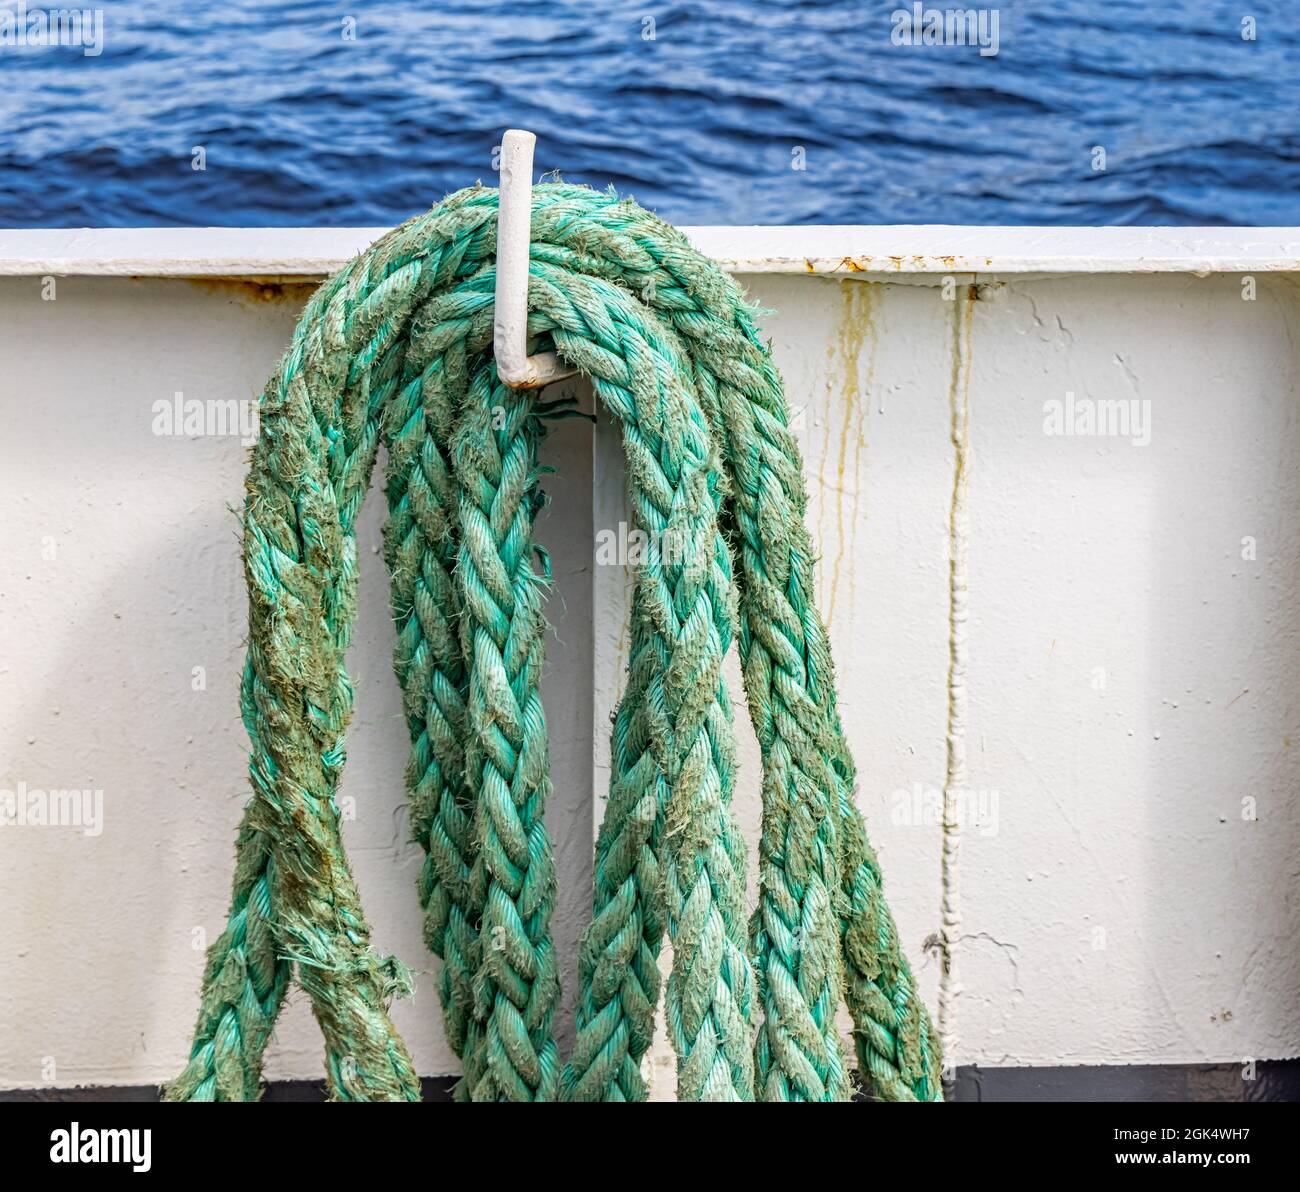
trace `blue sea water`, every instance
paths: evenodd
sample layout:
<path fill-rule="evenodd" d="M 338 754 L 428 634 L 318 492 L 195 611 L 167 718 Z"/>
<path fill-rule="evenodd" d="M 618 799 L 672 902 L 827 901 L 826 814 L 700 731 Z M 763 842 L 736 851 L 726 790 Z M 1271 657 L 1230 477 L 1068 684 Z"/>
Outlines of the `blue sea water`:
<path fill-rule="evenodd" d="M 506 126 L 538 132 L 537 168 L 597 186 L 611 183 L 677 223 L 1300 224 L 1300 9 L 1294 0 L 1046 0 L 997 4 L 997 54 L 972 46 L 894 45 L 898 0 L 716 0 L 694 3 L 602 3 L 597 0 L 372 0 L 368 4 L 246 0 L 207 5 L 175 0 L 103 3 L 103 50 L 0 46 L 0 224 L 15 226 L 269 225 L 385 225 L 402 219 L 464 184 L 493 180 L 493 150 Z M 1254 40 L 1242 38 L 1244 16 L 1256 21 Z M 206 169 L 192 168 L 201 145 Z"/>

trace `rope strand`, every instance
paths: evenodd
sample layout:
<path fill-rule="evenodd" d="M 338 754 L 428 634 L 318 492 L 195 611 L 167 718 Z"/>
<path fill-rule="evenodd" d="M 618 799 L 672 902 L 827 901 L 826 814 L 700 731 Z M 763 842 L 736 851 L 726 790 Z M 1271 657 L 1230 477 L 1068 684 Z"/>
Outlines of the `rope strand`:
<path fill-rule="evenodd" d="M 474 978 L 475 1016 L 481 1025 L 480 1053 L 466 1058 L 466 1077 L 474 1100 L 555 1100 L 560 1070 L 551 1021 L 560 992 L 549 922 L 556 892 L 552 848 L 542 817 L 549 786 L 546 734 L 539 689 L 545 632 L 539 581 L 532 568 L 532 524 L 536 509 L 538 425 L 532 414 L 532 396 L 508 389 L 484 368 L 477 372 L 453 442 L 459 495 L 460 554 L 457 570 L 463 654 L 470 662 L 466 772 L 476 814 L 475 834 L 478 853 L 473 884 L 483 891 L 478 953 L 481 965 Z"/>

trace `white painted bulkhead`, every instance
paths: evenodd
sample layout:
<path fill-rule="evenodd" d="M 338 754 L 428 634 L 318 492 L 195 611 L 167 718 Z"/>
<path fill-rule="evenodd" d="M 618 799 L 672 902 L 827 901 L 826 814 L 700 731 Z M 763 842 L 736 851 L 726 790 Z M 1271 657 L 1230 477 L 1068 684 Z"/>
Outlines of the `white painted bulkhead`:
<path fill-rule="evenodd" d="M 961 828 L 947 884 L 954 966 L 949 990 L 954 1061 L 990 1066 L 1226 1062 L 1300 1054 L 1300 915 L 1295 857 L 1300 853 L 1300 419 L 1297 415 L 1300 244 L 1280 230 L 838 229 L 695 229 L 693 237 L 737 274 L 765 315 L 805 456 L 822 610 L 830 625 L 845 721 L 861 773 L 858 797 L 886 874 L 886 889 L 928 1005 L 937 1008 L 952 642 L 964 652 L 964 782 L 948 796 Z M 174 394 L 211 403 L 252 401 L 284 348 L 307 290 L 225 278 L 319 277 L 375 237 L 376 230 L 0 232 L 3 454 L 0 480 L 0 789 L 103 791 L 99 825 L 0 827 L 0 870 L 7 925 L 0 954 L 11 1028 L 0 1036 L 0 1088 L 159 1082 L 181 1068 L 196 1010 L 203 951 L 224 920 L 246 757 L 236 698 L 245 622 L 237 520 L 246 457 L 240 434 L 163 434 Z M 555 782 L 548 815 L 560 860 L 557 930 L 566 991 L 562 1047 L 571 1036 L 575 941 L 589 913 L 592 823 L 603 805 L 608 729 L 625 651 L 626 572 L 597 549 L 621 538 L 621 453 L 607 425 L 566 420 L 547 443 L 552 500 L 540 531 L 555 560 L 546 698 Z M 359 688 L 346 777 L 347 841 L 379 949 L 396 952 L 419 974 L 416 996 L 394 1012 L 424 1074 L 450 1073 L 413 885 L 420 850 L 407 841 L 401 776 L 408 742 L 389 662 L 393 638 L 379 538 L 384 498 L 374 491 L 361 520 L 361 609 L 350 666 Z M 954 405 L 969 402 L 965 618 L 952 616 Z M 271 1047 L 270 1077 L 317 1077 L 322 1049 L 303 997 L 295 996 Z M 737 812 L 753 841 L 758 826 L 756 747 L 744 724 Z M 659 1052 L 655 1089 L 671 1093 L 671 1059 Z"/>

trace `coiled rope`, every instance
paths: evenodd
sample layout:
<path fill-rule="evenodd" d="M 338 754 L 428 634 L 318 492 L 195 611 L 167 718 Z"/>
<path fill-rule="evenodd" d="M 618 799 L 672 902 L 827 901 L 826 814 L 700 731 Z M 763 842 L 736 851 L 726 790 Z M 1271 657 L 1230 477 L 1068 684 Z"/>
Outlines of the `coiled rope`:
<path fill-rule="evenodd" d="M 325 1037 L 328 1087 L 335 1100 L 418 1100 L 420 1082 L 386 1007 L 411 984 L 399 961 L 377 957 L 344 851 L 335 799 L 354 694 L 343 663 L 355 619 L 356 520 L 381 440 L 388 449 L 385 552 L 398 635 L 395 664 L 412 743 L 407 775 L 413 833 L 427 853 L 418 884 L 428 946 L 443 960 L 439 990 L 448 1038 L 463 1064 L 459 1100 L 640 1100 L 660 989 L 658 958 L 666 929 L 674 954 L 664 999 L 681 1100 L 847 1100 L 852 1088 L 834 1017 L 848 1005 L 861 1085 L 880 1100 L 939 1100 L 939 1049 L 882 894 L 880 872 L 853 799 L 854 769 L 837 711 L 827 634 L 813 603 L 813 546 L 804 524 L 805 484 L 779 378 L 735 283 L 667 224 L 617 196 L 559 183 L 534 189 L 528 334 L 581 369 L 621 429 L 633 518 L 651 545 L 635 576 L 627 686 L 614 723 L 610 796 L 596 848 L 593 919 L 580 946 L 576 1048 L 562 1067 L 551 1026 L 560 988 L 550 926 L 556 872 L 542 813 L 550 782 L 540 688 L 544 625 L 533 521 L 542 501 L 538 449 L 553 408 L 498 381 L 491 356 L 497 191 L 468 188 L 386 235 L 315 292 L 262 399 L 243 522 L 250 636 L 240 704 L 251 743 L 251 796 L 240 828 L 229 924 L 208 953 L 198 1025 L 188 1067 L 167 1090 L 169 1100 L 256 1100 L 267 1041 L 295 968 Z M 763 764 L 759 903 L 746 922 L 744 846 L 730 809 L 736 776 L 731 707 L 721 663 L 735 638 Z"/>

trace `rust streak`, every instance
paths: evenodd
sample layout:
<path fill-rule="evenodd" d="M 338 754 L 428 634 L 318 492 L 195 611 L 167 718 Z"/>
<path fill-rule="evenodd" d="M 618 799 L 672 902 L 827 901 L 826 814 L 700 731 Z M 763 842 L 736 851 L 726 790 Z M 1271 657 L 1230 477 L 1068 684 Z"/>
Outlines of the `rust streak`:
<path fill-rule="evenodd" d="M 842 301 L 840 325 L 829 352 L 836 360 L 841 377 L 840 395 L 843 411 L 833 486 L 835 503 L 835 539 L 824 619 L 829 630 L 833 620 L 846 558 L 851 562 L 855 546 L 858 515 L 857 501 L 861 489 L 860 466 L 864 435 L 862 423 L 867 412 L 863 402 L 862 355 L 870 340 L 867 380 L 868 398 L 874 379 L 876 339 L 873 305 L 873 290 L 868 283 L 841 281 Z M 827 465 L 830 445 L 828 424 L 820 473 L 824 511 Z M 853 474 L 851 484 L 846 480 L 851 460 Z M 850 503 L 846 509 L 846 496 Z"/>
<path fill-rule="evenodd" d="M 180 279 L 193 286 L 213 294 L 225 294 L 249 304 L 288 304 L 303 306 L 319 286 L 319 282 L 285 278 L 244 277 L 240 278 L 190 278 Z"/>

